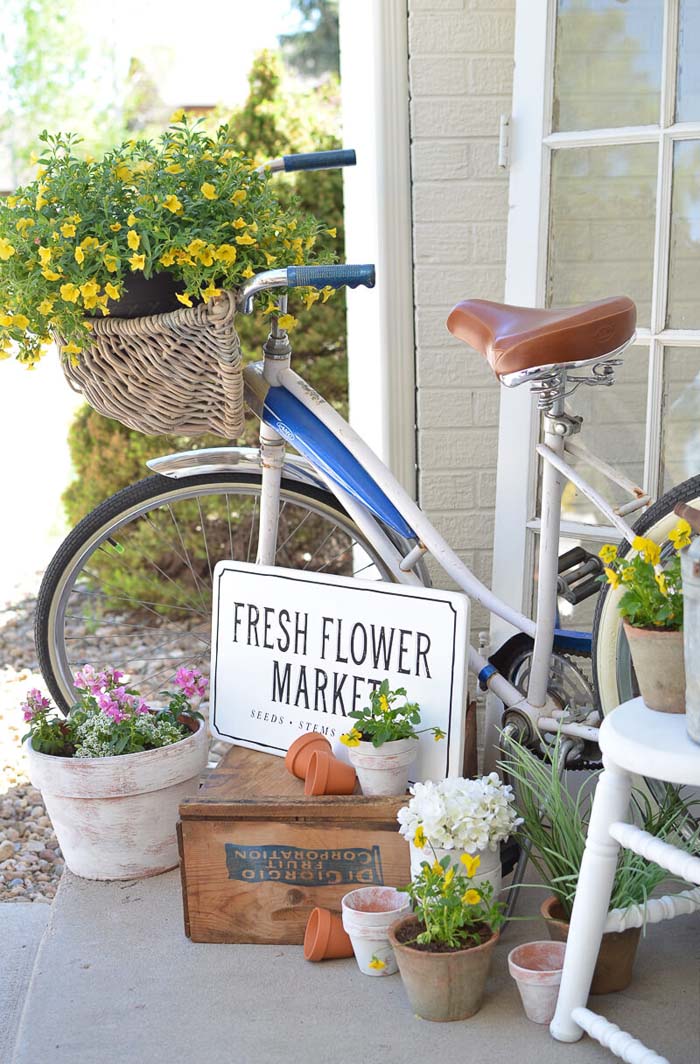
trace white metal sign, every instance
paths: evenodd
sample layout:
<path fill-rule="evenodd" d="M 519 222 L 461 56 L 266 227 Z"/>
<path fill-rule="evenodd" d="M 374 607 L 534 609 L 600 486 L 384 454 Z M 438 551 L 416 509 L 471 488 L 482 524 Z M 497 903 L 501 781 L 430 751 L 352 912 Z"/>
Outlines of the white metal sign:
<path fill-rule="evenodd" d="M 296 737 L 313 730 L 329 738 L 338 757 L 346 754 L 338 737 L 352 726 L 350 711 L 368 706 L 370 690 L 387 677 L 392 688 L 405 687 L 408 700 L 420 703 L 423 727 L 440 726 L 447 738 L 436 742 L 431 734 L 421 735 L 419 757 L 412 771 L 413 778 L 437 780 L 462 773 L 469 600 L 460 593 L 363 581 L 342 577 L 223 560 L 216 566 L 214 577 L 211 688 L 211 729 L 218 738 L 283 756 Z"/>

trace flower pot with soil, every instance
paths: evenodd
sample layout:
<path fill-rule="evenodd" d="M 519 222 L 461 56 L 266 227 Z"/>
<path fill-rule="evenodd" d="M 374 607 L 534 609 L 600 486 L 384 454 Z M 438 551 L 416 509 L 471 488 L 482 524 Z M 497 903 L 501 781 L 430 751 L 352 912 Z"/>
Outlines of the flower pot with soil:
<path fill-rule="evenodd" d="M 346 894 L 342 900 L 342 920 L 344 928 L 350 938 L 360 971 L 368 976 L 385 976 L 394 974 L 397 970 L 396 960 L 389 942 L 389 929 L 396 921 L 410 912 L 410 900 L 408 895 L 391 887 L 374 886 L 357 889 Z"/>
<path fill-rule="evenodd" d="M 425 862 L 418 877 L 413 880 L 408 890 L 416 909 L 415 914 L 405 916 L 390 928 L 389 937 L 412 1010 L 423 1019 L 442 1022 L 468 1019 L 480 1009 L 502 918 L 502 907 L 492 901 L 493 890 L 490 883 L 476 885 L 472 874 L 478 870 L 478 858 L 472 858 L 465 874 L 455 871 L 448 857 L 431 865 Z"/>
<path fill-rule="evenodd" d="M 87 665 L 75 675 L 80 699 L 65 719 L 50 716 L 51 705 L 37 690 L 30 692 L 22 708 L 30 727 L 27 745 L 30 779 L 40 791 L 68 868 L 79 877 L 103 880 L 133 879 L 158 874 L 178 866 L 176 827 L 180 802 L 196 792 L 208 755 L 208 730 L 202 716 L 191 709 L 189 698 L 205 694 L 206 680 L 195 670 L 179 669 L 175 681 L 180 690 L 172 694 L 168 706 L 156 712 L 146 705 L 135 690 L 122 683 L 123 674 L 110 668 L 98 672 Z"/>
<path fill-rule="evenodd" d="M 373 689 L 370 695 L 370 706 L 350 713 L 355 723 L 349 732 L 341 735 L 340 740 L 349 749 L 349 759 L 356 769 L 363 794 L 381 796 L 399 795 L 405 793 L 408 785 L 410 767 L 418 756 L 419 735 L 431 731 L 436 741 L 444 738 L 444 733 L 438 728 L 417 729 L 420 722 L 420 709 L 417 704 L 407 702 L 405 689 L 390 690 L 388 681 L 384 680 L 378 688 Z"/>
<path fill-rule="evenodd" d="M 629 928 L 622 932 L 607 932 L 603 934 L 590 989 L 591 994 L 604 994 L 616 992 L 626 989 L 632 981 L 633 969 L 641 934 L 641 928 Z M 552 895 L 545 899 L 539 910 L 546 923 L 550 938 L 555 942 L 565 943 L 568 939 L 569 929 L 569 920 L 559 899 Z"/>
<path fill-rule="evenodd" d="M 508 958 L 509 971 L 517 986 L 526 1015 L 531 1021 L 542 1024 L 549 1024 L 554 1016 L 560 985 L 566 947 L 564 943 L 556 941 L 539 941 L 523 944 L 510 951 Z"/>

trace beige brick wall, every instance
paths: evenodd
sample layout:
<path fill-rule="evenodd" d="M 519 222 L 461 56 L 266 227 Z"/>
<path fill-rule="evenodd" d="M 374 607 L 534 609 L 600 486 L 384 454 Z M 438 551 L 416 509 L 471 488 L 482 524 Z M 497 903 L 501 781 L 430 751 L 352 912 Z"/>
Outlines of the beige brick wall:
<path fill-rule="evenodd" d="M 507 175 L 497 167 L 499 116 L 510 111 L 513 61 L 514 0 L 408 0 L 417 364 L 417 402 L 419 499 L 432 521 L 479 577 L 490 584 L 498 425 L 499 387 L 479 355 L 449 335 L 444 322 L 454 302 L 467 297 L 503 299 L 507 210 Z M 473 616 L 473 629 L 488 627 L 488 617 L 478 609 Z M 434 573 L 437 583 L 446 584 L 442 574 Z"/>

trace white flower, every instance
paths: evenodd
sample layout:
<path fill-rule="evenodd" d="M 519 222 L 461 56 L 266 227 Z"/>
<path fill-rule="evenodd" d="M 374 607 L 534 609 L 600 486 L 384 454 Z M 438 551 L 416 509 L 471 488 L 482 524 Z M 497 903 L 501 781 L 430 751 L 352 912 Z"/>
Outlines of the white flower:
<path fill-rule="evenodd" d="M 512 788 L 502 782 L 496 773 L 476 779 L 449 778 L 436 784 L 429 781 L 416 783 L 411 789 L 412 799 L 398 813 L 401 834 L 412 842 L 418 827 L 422 827 L 426 840 L 435 848 L 464 850 L 471 853 L 488 848 L 495 851 L 501 841 L 505 840 L 523 820 L 517 816 Z"/>

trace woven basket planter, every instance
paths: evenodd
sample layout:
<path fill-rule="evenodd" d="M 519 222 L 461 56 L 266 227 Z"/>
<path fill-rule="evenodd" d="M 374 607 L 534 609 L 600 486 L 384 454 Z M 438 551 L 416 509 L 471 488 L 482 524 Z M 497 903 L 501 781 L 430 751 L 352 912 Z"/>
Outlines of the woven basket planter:
<path fill-rule="evenodd" d="M 92 319 L 91 348 L 83 350 L 76 366 L 62 356 L 63 371 L 69 383 L 98 412 L 131 428 L 150 435 L 173 434 L 195 436 L 211 433 L 227 438 L 239 436 L 244 426 L 243 384 L 240 341 L 235 328 L 236 292 L 226 291 L 207 303 L 147 317 L 128 318 L 108 317 Z"/>

